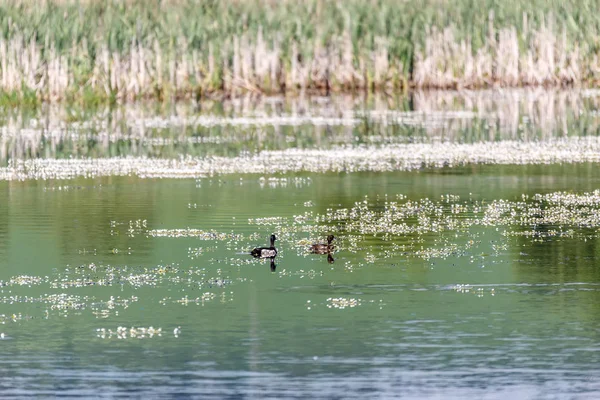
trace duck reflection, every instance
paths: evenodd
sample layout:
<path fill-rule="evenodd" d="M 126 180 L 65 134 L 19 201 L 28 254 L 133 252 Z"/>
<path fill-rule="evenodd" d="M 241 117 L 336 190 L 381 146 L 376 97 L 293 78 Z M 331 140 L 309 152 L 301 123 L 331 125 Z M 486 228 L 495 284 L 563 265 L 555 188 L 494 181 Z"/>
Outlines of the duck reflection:
<path fill-rule="evenodd" d="M 275 258 L 278 253 L 275 247 L 276 236 L 273 233 L 270 237 L 270 247 L 258 247 L 253 249 L 250 253 L 253 257 L 262 259 L 266 259 L 266 258 L 270 259 L 270 268 L 273 273 L 276 269 Z"/>
<path fill-rule="evenodd" d="M 310 246 L 310 252 L 314 254 L 318 254 L 327 255 L 327 260 L 329 264 L 333 264 L 335 260 L 332 255 L 333 250 L 334 251 L 335 247 L 332 243 L 335 238 L 334 235 L 327 235 L 327 243 L 315 243 Z"/>

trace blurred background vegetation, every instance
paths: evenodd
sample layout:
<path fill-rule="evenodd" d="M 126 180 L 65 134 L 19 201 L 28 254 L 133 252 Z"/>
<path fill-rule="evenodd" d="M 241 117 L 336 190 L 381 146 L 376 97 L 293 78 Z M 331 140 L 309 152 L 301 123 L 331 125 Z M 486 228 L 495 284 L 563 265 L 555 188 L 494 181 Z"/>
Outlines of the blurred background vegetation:
<path fill-rule="evenodd" d="M 413 88 L 471 88 L 503 86 L 596 84 L 600 77 L 599 50 L 600 2 L 592 0 L 549 1 L 435 0 L 406 1 L 386 0 L 250 0 L 220 1 L 212 0 L 54 1 L 5 1 L 0 9 L 0 96 L 3 103 L 25 103 L 43 100 L 66 100 L 86 102 L 143 98 L 201 97 L 216 94 L 234 95 L 241 92 L 284 93 L 303 91 L 397 91 Z"/>

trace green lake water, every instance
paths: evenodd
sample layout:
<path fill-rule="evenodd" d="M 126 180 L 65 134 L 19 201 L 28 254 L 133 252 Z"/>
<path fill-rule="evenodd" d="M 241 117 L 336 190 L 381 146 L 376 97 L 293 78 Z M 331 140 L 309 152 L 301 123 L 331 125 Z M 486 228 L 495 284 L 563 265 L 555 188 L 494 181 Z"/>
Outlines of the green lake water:
<path fill-rule="evenodd" d="M 217 175 L 198 179 L 143 179 L 135 177 L 110 177 L 56 181 L 0 181 L 0 398 L 22 398 L 36 396 L 207 398 L 369 398 L 593 399 L 600 397 L 600 230 L 595 224 L 544 225 L 514 222 L 487 224 L 485 218 L 493 201 L 534 203 L 533 196 L 565 191 L 577 195 L 600 189 L 600 169 L 594 162 L 557 165 L 485 165 L 421 170 L 408 172 L 295 174 L 267 176 L 248 174 Z M 266 246 L 272 233 L 278 237 L 274 272 L 268 260 L 254 259 L 247 254 L 255 246 Z M 391 205 L 417 204 L 403 220 L 372 222 Z M 309 244 L 323 241 L 328 233 L 336 236 L 330 262 L 326 254 L 310 254 Z M 587 205 L 562 207 L 556 212 L 584 212 L 594 222 L 600 207 Z M 421 228 L 403 234 L 382 232 L 399 223 Z M 57 143 L 43 142 L 29 158 L 55 151 Z M 274 135 L 269 147 L 301 145 Z M 64 156 L 82 147 L 69 142 L 57 146 Z M 452 228 L 449 218 L 455 215 L 457 222 L 478 220 L 466 227 Z M 105 158 L 112 147 L 86 144 Z M 187 146 L 185 152 L 210 153 L 205 146 Z M 550 213 L 552 203 L 548 200 L 538 213 Z M 265 145 L 242 139 L 240 147 Z M 318 141 L 307 140 L 303 146 L 320 146 Z M 210 151 L 226 153 L 221 146 Z"/>

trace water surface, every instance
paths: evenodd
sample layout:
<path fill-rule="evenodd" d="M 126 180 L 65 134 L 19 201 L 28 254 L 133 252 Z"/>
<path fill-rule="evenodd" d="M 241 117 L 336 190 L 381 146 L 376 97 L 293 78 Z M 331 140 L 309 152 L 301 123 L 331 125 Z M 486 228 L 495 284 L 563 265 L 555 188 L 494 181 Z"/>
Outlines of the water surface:
<path fill-rule="evenodd" d="M 144 179 L 134 176 L 0 182 L 0 382 L 2 398 L 43 396 L 273 398 L 507 398 L 597 399 L 600 390 L 600 270 L 597 263 L 600 204 L 600 173 L 596 162 L 556 165 L 479 165 L 385 172 L 256 174 L 226 174 L 194 179 Z M 278 236 L 275 273 L 267 260 L 256 260 L 246 254 L 254 247 L 266 245 L 272 232 Z M 270 141 L 244 142 L 230 155 L 264 146 L 299 147 L 298 143 L 269 133 Z M 309 254 L 308 244 L 324 240 L 328 233 L 336 235 L 332 264 L 325 255 Z M 345 131 L 362 138 L 358 126 L 337 126 L 323 137 Z M 60 157 L 47 143 L 28 155 Z M 162 133 L 184 142 L 193 135 L 170 128 Z M 104 157 L 121 144 L 88 147 Z M 307 125 L 308 148 L 328 148 L 329 142 L 316 143 Z M 209 147 L 188 143 L 187 150 L 206 155 Z M 425 138 L 427 132 L 395 123 Z M 400 130 L 393 136 L 397 142 L 408 137 Z M 221 145 L 213 149 L 227 157 Z"/>

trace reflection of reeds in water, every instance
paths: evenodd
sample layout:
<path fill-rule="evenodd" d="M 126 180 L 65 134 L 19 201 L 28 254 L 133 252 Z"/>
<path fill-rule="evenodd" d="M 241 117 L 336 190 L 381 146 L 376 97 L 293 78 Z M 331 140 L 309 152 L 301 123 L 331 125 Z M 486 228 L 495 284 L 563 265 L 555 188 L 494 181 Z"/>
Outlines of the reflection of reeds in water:
<path fill-rule="evenodd" d="M 32 116 L 17 111 L 9 111 L 0 117 L 3 121 L 0 131 L 0 160 L 76 156 L 108 157 L 125 155 L 159 157 L 175 157 L 183 152 L 200 155 L 207 146 L 230 147 L 229 155 L 237 155 L 241 150 L 282 149 L 293 147 L 326 148 L 340 144 L 378 144 L 437 141 L 460 142 L 515 140 L 544 140 L 557 137 L 596 134 L 599 128 L 600 91 L 518 90 L 493 91 L 417 91 L 406 97 L 392 98 L 381 96 L 355 98 L 351 96 L 274 98 L 247 96 L 220 103 L 210 101 L 202 103 L 201 112 L 186 103 L 177 103 L 169 111 L 155 112 L 151 104 L 137 103 L 113 109 L 101 109 L 92 114 L 83 113 L 79 115 L 73 109 L 47 104 Z"/>
<path fill-rule="evenodd" d="M 581 121 L 588 132 L 597 132 L 600 120 L 590 112 L 600 108 L 600 92 L 589 95 L 573 89 L 572 91 L 535 89 L 531 90 L 466 91 L 435 91 L 415 92 L 414 97 L 414 109 L 426 114 L 453 111 L 468 111 L 474 113 L 474 119 L 453 119 L 442 129 L 431 129 L 429 133 L 443 135 L 450 138 L 457 138 L 460 133 L 471 128 L 474 120 L 484 122 L 488 137 L 483 137 L 484 140 L 549 138 L 553 136 L 578 135 L 582 133 L 573 124 Z"/>

